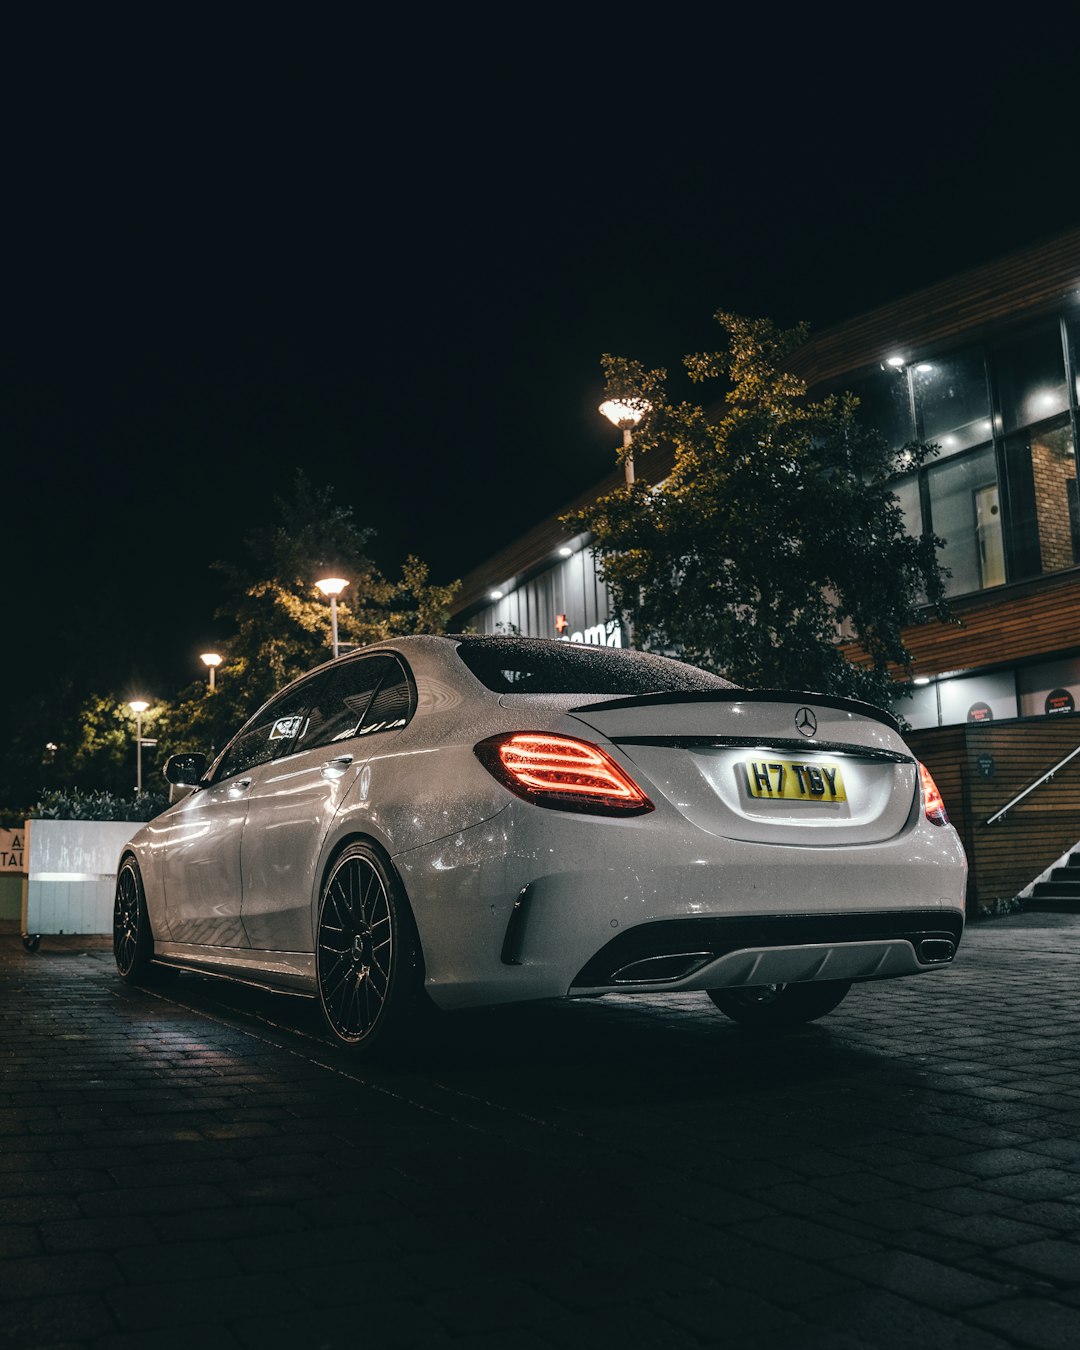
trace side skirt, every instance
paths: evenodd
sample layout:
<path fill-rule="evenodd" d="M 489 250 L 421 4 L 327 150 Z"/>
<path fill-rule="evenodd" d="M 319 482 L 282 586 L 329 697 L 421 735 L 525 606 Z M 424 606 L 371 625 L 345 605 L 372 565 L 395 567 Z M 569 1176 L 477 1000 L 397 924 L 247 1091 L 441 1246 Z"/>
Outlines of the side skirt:
<path fill-rule="evenodd" d="M 162 964 L 259 985 L 278 992 L 291 992 L 311 997 L 316 991 L 315 956 L 311 953 L 278 952 L 236 948 L 211 947 L 158 941 L 155 948 L 155 959 Z"/>

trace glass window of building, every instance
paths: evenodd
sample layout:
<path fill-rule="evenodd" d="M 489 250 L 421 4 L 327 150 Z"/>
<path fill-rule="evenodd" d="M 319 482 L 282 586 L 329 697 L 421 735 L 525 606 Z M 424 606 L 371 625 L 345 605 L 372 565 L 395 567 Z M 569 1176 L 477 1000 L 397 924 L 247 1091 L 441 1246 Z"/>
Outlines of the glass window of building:
<path fill-rule="evenodd" d="M 899 502 L 902 511 L 905 533 L 914 538 L 920 538 L 924 531 L 919 473 L 913 473 L 895 482 L 892 489 Z M 924 591 L 920 590 L 917 596 L 917 604 L 927 604 L 927 597 Z"/>
<path fill-rule="evenodd" d="M 1014 579 L 1065 569 L 1080 561 L 1080 500 L 1078 496 L 1075 451 L 1071 426 L 1064 417 L 1051 425 L 1044 424 L 1009 437 L 1005 445 L 1011 574 Z"/>
<path fill-rule="evenodd" d="M 945 582 L 947 596 L 962 594 L 1004 584 L 1006 578 L 1000 495 L 993 447 L 988 447 L 954 460 L 933 464 L 927 472 L 929 486 L 933 532 L 946 541 L 938 555 L 940 563 L 952 572 Z"/>
<path fill-rule="evenodd" d="M 992 436 L 991 410 L 985 364 L 981 349 L 970 349 L 941 358 L 916 362 L 910 370 L 920 433 L 923 440 L 938 444 L 940 456 L 950 455 L 989 441 Z"/>
<path fill-rule="evenodd" d="M 1017 705 L 1015 679 L 1011 671 L 972 676 L 940 681 L 937 690 L 940 701 L 941 725 L 975 724 L 1017 717 Z"/>
<path fill-rule="evenodd" d="M 1074 375 L 1076 404 L 1080 405 L 1080 318 L 1070 318 L 1067 323 L 1068 336 L 1071 355 L 1072 368 Z"/>
<path fill-rule="evenodd" d="M 939 722 L 936 685 L 931 684 L 922 686 L 910 686 L 910 696 L 896 698 L 892 710 L 899 718 L 903 718 L 914 730 L 937 726 Z"/>
<path fill-rule="evenodd" d="M 1021 716 L 1056 716 L 1075 711 L 1080 705 L 1080 657 L 1071 657 L 1020 669 L 1017 676 L 1019 691 Z"/>
<path fill-rule="evenodd" d="M 915 439 L 907 374 L 904 369 L 888 368 L 850 386 L 852 391 L 860 400 L 860 415 L 865 424 L 872 427 L 884 436 L 892 450 L 896 450 Z"/>
<path fill-rule="evenodd" d="M 904 518 L 904 526 L 907 534 L 918 539 L 923 532 L 920 488 L 918 474 L 910 474 L 893 484 L 893 493 L 898 498 Z"/>
<path fill-rule="evenodd" d="M 1028 333 L 1025 337 L 999 349 L 996 354 L 995 363 L 1005 432 L 1053 417 L 1068 410 L 1068 396 L 1060 324 L 1055 323 Z"/>

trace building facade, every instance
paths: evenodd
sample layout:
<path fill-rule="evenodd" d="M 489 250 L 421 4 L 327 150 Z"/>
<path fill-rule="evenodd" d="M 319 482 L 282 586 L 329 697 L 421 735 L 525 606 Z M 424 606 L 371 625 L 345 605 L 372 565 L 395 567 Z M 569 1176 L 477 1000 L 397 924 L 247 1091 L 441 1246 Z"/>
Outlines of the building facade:
<path fill-rule="evenodd" d="M 912 439 L 934 442 L 939 453 L 896 485 L 910 533 L 930 532 L 945 540 L 938 558 L 950 573 L 946 586 L 954 622 L 929 621 L 905 631 L 915 678 L 898 708 L 952 786 L 951 812 L 960 820 L 970 854 L 977 851 L 987 781 L 1002 789 L 1040 767 L 1052 744 L 1080 743 L 1080 721 L 1048 739 L 1033 732 L 1040 723 L 1073 718 L 1080 707 L 1080 498 L 1076 453 L 1080 441 L 1080 228 L 825 330 L 796 353 L 792 363 L 815 395 L 843 389 L 858 394 L 864 416 L 899 450 Z M 454 626 L 622 645 L 623 638 L 583 536 L 568 540 L 552 517 L 465 578 Z M 1026 850 L 1020 872 L 1054 860 L 1059 845 L 1080 840 L 1080 791 L 1075 813 L 1061 793 L 1040 795 L 1041 822 L 1050 816 L 1054 827 L 1038 851 Z M 980 733 L 1005 723 L 1020 729 L 1010 739 L 1007 767 L 986 751 L 978 768 Z M 572 510 L 617 485 L 622 473 L 616 472 L 566 508 Z M 992 883 L 999 892 L 1019 884 L 1019 871 Z M 982 794 L 978 809 L 968 810 L 976 781 Z M 1014 809 L 1013 820 L 1033 808 Z"/>

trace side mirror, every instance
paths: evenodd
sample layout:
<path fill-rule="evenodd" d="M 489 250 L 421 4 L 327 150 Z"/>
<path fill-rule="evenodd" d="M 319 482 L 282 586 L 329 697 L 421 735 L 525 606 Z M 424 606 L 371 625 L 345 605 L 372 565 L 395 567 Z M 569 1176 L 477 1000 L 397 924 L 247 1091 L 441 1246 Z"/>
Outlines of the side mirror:
<path fill-rule="evenodd" d="M 207 757 L 200 753 L 183 753 L 170 756 L 163 766 L 164 777 L 171 785 L 193 787 L 198 785 L 206 771 Z"/>

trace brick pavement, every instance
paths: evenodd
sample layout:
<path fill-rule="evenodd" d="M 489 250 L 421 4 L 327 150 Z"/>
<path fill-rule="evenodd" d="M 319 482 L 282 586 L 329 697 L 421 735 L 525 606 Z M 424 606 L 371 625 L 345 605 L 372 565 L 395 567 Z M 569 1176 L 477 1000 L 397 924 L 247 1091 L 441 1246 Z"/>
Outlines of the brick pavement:
<path fill-rule="evenodd" d="M 122 987 L 100 940 L 46 937 L 34 956 L 12 935 L 0 935 L 0 1344 L 24 1347 L 267 1347 L 407 1346 L 537 1350 L 608 1346 L 780 1350 L 1036 1347 L 1051 1350 L 1080 1347 L 1080 1044 L 1077 1040 L 1080 916 L 1026 915 L 973 926 L 952 970 L 858 989 L 824 1022 L 777 1041 L 749 1037 L 701 998 L 626 998 L 485 1012 L 442 1019 L 429 1045 L 395 1068 L 364 1069 L 324 1040 L 310 1004 L 187 976 L 155 994 Z"/>

